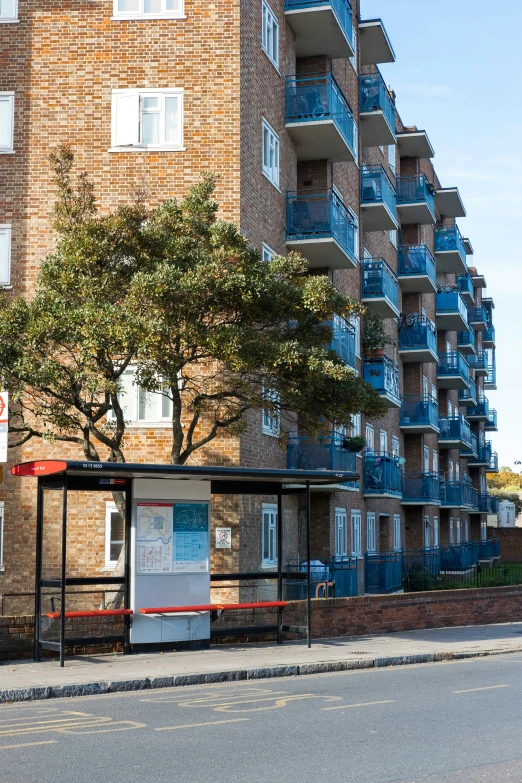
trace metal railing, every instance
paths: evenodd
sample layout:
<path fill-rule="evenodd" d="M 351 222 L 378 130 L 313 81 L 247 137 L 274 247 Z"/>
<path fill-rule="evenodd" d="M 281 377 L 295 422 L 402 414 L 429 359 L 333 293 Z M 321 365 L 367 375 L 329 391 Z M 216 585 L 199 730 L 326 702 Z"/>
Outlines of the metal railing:
<path fill-rule="evenodd" d="M 357 260 L 355 253 L 355 224 L 353 219 L 343 203 L 335 191 L 330 190 L 318 193 L 296 192 L 287 194 L 287 240 L 291 241 L 334 237 L 355 265 Z"/>
<path fill-rule="evenodd" d="M 333 321 L 329 323 L 333 331 L 333 338 L 329 349 L 335 351 L 344 362 L 353 368 L 356 368 L 356 336 L 354 326 L 340 316 L 334 316 Z"/>
<path fill-rule="evenodd" d="M 468 319 L 468 309 L 460 291 L 445 291 L 436 293 L 436 311 L 437 315 L 442 314 L 447 314 L 458 313 L 466 324 Z"/>
<path fill-rule="evenodd" d="M 427 179 L 426 175 L 422 174 L 415 176 L 402 176 L 397 178 L 396 188 L 397 200 L 397 205 L 402 205 L 420 203 L 426 203 L 434 217 L 435 206 L 433 189 Z"/>
<path fill-rule="evenodd" d="M 324 561 L 310 558 L 311 572 L 310 598 L 330 598 L 353 597 L 358 595 L 358 558 L 345 556 Z M 307 585 L 300 581 L 291 580 L 286 583 L 285 600 L 302 600 L 306 599 Z M 288 573 L 303 573 L 303 578 L 306 574 L 307 562 L 288 561 L 286 568 Z"/>
<path fill-rule="evenodd" d="M 489 325 L 483 334 L 483 343 L 495 343 L 495 328 L 493 325 Z"/>
<path fill-rule="evenodd" d="M 449 416 L 439 417 L 439 441 L 460 441 L 467 446 L 471 446 L 471 430 L 469 422 L 461 415 L 458 414 L 454 416 Z"/>
<path fill-rule="evenodd" d="M 326 5 L 330 5 L 344 34 L 350 43 L 353 50 L 354 46 L 352 19 L 352 9 L 349 0 L 285 0 L 285 11 L 308 10 L 317 7 L 323 7 Z"/>
<path fill-rule="evenodd" d="M 469 326 L 468 329 L 464 331 L 458 331 L 457 336 L 457 343 L 458 347 L 465 347 L 470 346 L 475 350 L 475 331 Z"/>
<path fill-rule="evenodd" d="M 478 491 L 468 482 L 441 481 L 441 507 L 453 508 L 466 507 L 472 509 L 478 508 Z"/>
<path fill-rule="evenodd" d="M 487 368 L 488 373 L 487 378 L 484 379 L 484 387 L 487 389 L 496 389 L 496 364 L 489 364 Z"/>
<path fill-rule="evenodd" d="M 315 439 L 290 432 L 288 437 L 287 456 L 288 469 L 295 470 L 322 470 L 346 472 L 356 472 L 356 453 L 343 448 L 344 436 L 334 432 L 324 436 L 319 436 Z"/>
<path fill-rule="evenodd" d="M 478 439 L 476 434 L 471 431 L 471 444 L 466 448 L 460 451 L 460 457 L 466 459 L 477 457 L 478 453 Z"/>
<path fill-rule="evenodd" d="M 459 376 L 467 382 L 469 381 L 470 376 L 468 363 L 461 353 L 456 351 L 452 351 L 450 352 L 443 352 L 438 354 L 438 362 L 437 373 L 438 377 Z"/>
<path fill-rule="evenodd" d="M 374 73 L 365 74 L 360 76 L 360 113 L 368 113 L 376 111 L 382 111 L 384 116 L 391 131 L 395 136 L 395 113 L 394 102 L 378 69 Z"/>
<path fill-rule="evenodd" d="M 398 277 L 427 276 L 432 282 L 435 287 L 436 281 L 436 266 L 434 258 L 426 245 L 416 246 L 410 246 L 400 245 L 398 251 Z"/>
<path fill-rule="evenodd" d="M 491 442 L 480 443 L 479 441 L 477 449 L 477 455 L 471 458 L 468 464 L 472 466 L 475 464 L 486 465 L 486 466 L 490 465 L 493 455 Z"/>
<path fill-rule="evenodd" d="M 489 409 L 488 418 L 485 425 L 486 429 L 497 430 L 498 422 L 497 413 L 496 409 Z"/>
<path fill-rule="evenodd" d="M 363 376 L 365 381 L 374 387 L 379 394 L 390 396 L 398 403 L 400 403 L 400 394 L 399 371 L 397 363 L 385 356 L 381 358 L 365 359 L 363 363 Z"/>
<path fill-rule="evenodd" d="M 391 552 L 393 553 L 365 554 L 365 593 L 375 594 L 396 592 L 402 588 L 402 552 Z"/>
<path fill-rule="evenodd" d="M 483 324 L 487 324 L 487 317 L 485 309 L 482 307 L 474 307 L 469 309 L 468 314 L 468 320 L 470 324 L 476 323 Z"/>
<path fill-rule="evenodd" d="M 490 409 L 489 406 L 489 400 L 485 397 L 479 397 L 476 405 L 469 407 L 467 413 L 467 417 L 478 417 L 476 416 L 487 417 L 489 414 Z"/>
<path fill-rule="evenodd" d="M 364 493 L 377 495 L 388 494 L 395 495 L 399 497 L 402 493 L 402 479 L 399 458 L 385 452 L 366 452 L 364 459 Z"/>
<path fill-rule="evenodd" d="M 403 396 L 402 401 L 400 421 L 400 426 L 425 425 L 429 425 L 438 430 L 439 426 L 438 415 L 438 401 L 430 395 L 422 395 L 408 394 Z"/>
<path fill-rule="evenodd" d="M 399 332 L 399 350 L 415 350 L 430 349 L 435 355 L 437 352 L 437 337 L 436 332 L 431 322 L 427 318 L 416 318 L 413 324 L 402 323 Z"/>
<path fill-rule="evenodd" d="M 368 204 L 383 203 L 387 208 L 391 215 L 396 219 L 396 197 L 395 188 L 390 179 L 381 165 L 363 167 L 361 177 L 361 205 Z"/>
<path fill-rule="evenodd" d="M 355 122 L 352 110 L 335 79 L 331 73 L 321 74 L 313 74 L 286 76 L 286 123 L 317 122 L 321 120 L 332 120 L 355 157 Z"/>
<path fill-rule="evenodd" d="M 487 354 L 482 351 L 477 351 L 475 355 L 470 355 L 467 360 L 470 367 L 475 370 L 482 370 L 487 371 L 487 367 L 488 359 Z"/>
<path fill-rule="evenodd" d="M 492 452 L 488 468 L 490 472 L 498 472 L 499 470 L 498 454 L 496 452 Z"/>
<path fill-rule="evenodd" d="M 476 404 L 477 398 L 476 382 L 470 378 L 468 379 L 469 385 L 469 389 L 460 389 L 458 395 L 459 403 L 466 403 L 470 401 Z"/>
<path fill-rule="evenodd" d="M 431 472 L 404 472 L 402 479 L 402 501 L 416 502 L 428 504 L 433 503 L 438 503 L 440 499 L 440 480 L 438 474 Z"/>
<path fill-rule="evenodd" d="M 461 234 L 457 226 L 452 227 L 438 228 L 434 230 L 434 243 L 435 253 L 457 251 L 464 264 L 466 262 L 466 251 Z"/>
<path fill-rule="evenodd" d="M 398 292 L 398 282 L 396 277 L 392 270 L 384 259 L 364 259 L 362 262 L 362 299 L 386 298 L 398 310 L 399 299 Z"/>
<path fill-rule="evenodd" d="M 456 282 L 459 289 L 463 294 L 468 294 L 474 301 L 474 288 L 472 279 L 469 273 L 464 273 L 456 276 Z"/>

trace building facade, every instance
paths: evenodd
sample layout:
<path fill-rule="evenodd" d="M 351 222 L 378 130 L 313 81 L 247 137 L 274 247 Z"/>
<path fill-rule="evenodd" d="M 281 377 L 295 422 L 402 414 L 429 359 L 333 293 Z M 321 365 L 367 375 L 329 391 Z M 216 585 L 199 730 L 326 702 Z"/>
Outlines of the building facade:
<path fill-rule="evenodd" d="M 301 430 L 289 433 L 287 452 L 279 448 L 279 421 L 263 413 L 249 415 L 247 431 L 238 438 L 223 434 L 196 458 L 229 465 L 357 470 L 359 482 L 313 493 L 312 504 L 312 558 L 322 563 L 349 563 L 351 579 L 336 583 L 337 594 L 399 591 L 406 553 L 464 549 L 467 542 L 485 540 L 487 513 L 492 511 L 485 474 L 498 466 L 487 433 L 496 429 L 496 416 L 484 393 L 495 386 L 494 302 L 485 295 L 486 281 L 473 265 L 471 241 L 461 236 L 456 220 L 466 214 L 457 188 L 441 185 L 433 165 L 434 152 L 426 132 L 403 124 L 378 65 L 396 60 L 382 20 L 362 20 L 358 0 L 222 0 L 214 5 L 191 0 L 46 0 L 1 0 L 0 15 L 0 284 L 30 297 L 40 261 L 52 247 L 50 150 L 67 142 L 96 187 L 102 212 L 145 190 L 150 206 L 183 194 L 205 169 L 219 174 L 217 196 L 223 217 L 236 222 L 265 259 L 297 249 L 308 261 L 311 274 L 326 274 L 337 289 L 363 301 L 369 313 L 382 316 L 389 342 L 383 350 L 365 351 L 364 322 L 335 319 L 333 349 L 378 391 L 389 410 L 378 421 L 355 416 L 351 433 L 332 426 L 330 436 L 315 443 Z M 30 592 L 34 569 L 34 483 L 10 478 L 10 464 L 37 458 L 81 456 L 73 450 L 33 441 L 11 452 L 0 489 L 3 518 L 0 564 L 0 593 Z M 214 571 L 272 572 L 277 561 L 278 509 L 271 497 L 214 503 L 213 523 L 233 527 L 232 549 L 213 552 Z M 129 420 L 126 449 L 128 461 L 168 462 L 170 447 L 169 417 L 159 398 L 144 406 L 130 374 L 127 383 Z M 74 533 L 94 575 L 114 568 L 121 542 L 120 518 L 110 496 L 89 511 L 88 524 Z M 299 569 L 304 561 L 301 508 L 295 498 L 285 503 L 284 567 Z M 364 435 L 367 445 L 361 454 L 347 450 L 349 435 Z M 254 593 L 263 598 L 275 589 L 274 582 L 258 580 Z"/>

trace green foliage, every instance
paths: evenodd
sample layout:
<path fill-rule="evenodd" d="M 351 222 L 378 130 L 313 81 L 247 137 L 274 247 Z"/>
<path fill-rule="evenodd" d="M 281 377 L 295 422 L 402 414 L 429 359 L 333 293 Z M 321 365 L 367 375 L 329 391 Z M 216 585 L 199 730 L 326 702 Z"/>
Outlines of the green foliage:
<path fill-rule="evenodd" d="M 438 581 L 438 577 L 432 575 L 428 569 L 418 563 L 412 563 L 403 574 L 403 589 L 407 592 L 414 592 L 429 591 L 437 589 Z"/>
<path fill-rule="evenodd" d="M 489 488 L 499 490 L 504 490 L 511 493 L 520 491 L 522 487 L 522 478 L 520 474 L 514 472 L 508 467 L 502 467 L 498 473 L 487 473 L 488 486 Z"/>
<path fill-rule="evenodd" d="M 378 314 L 374 313 L 368 313 L 364 316 L 363 323 L 363 349 L 369 351 L 383 348 L 387 345 L 392 345 L 396 342 L 385 333 L 383 317 Z"/>
<path fill-rule="evenodd" d="M 328 420 L 349 426 L 352 414 L 361 411 L 376 417 L 386 411 L 374 388 L 363 382 L 329 347 L 334 333 L 329 325 L 335 313 L 345 318 L 363 311 L 360 304 L 336 291 L 325 276 L 308 276 L 306 262 L 296 254 L 265 263 L 233 224 L 217 219 L 218 203 L 214 200 L 215 176 L 206 173 L 182 201 L 170 200 L 151 210 L 139 199 L 105 214 L 98 213 L 93 186 L 84 173 L 73 182 L 73 155 L 69 148 L 61 147 L 51 157 L 58 195 L 54 211 L 55 249 L 42 263 L 32 301 L 3 295 L 0 310 L 0 370 L 16 405 L 11 430 L 19 435 L 15 446 L 33 437 L 78 443 L 87 459 L 100 459 L 100 446 L 108 452 L 109 459 L 124 461 L 125 416 L 118 399 L 122 374 L 129 366 L 135 367 L 137 379 L 144 390 L 165 392 L 172 401 L 172 462 L 182 463 L 224 429 L 237 433 L 245 429 L 247 412 L 264 407 L 280 418 L 283 427 L 297 425 L 313 434 L 326 429 Z"/>

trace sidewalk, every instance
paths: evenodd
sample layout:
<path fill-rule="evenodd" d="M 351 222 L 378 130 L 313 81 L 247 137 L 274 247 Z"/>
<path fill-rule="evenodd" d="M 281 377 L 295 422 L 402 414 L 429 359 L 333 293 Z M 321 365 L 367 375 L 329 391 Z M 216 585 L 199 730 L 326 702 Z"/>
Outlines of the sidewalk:
<path fill-rule="evenodd" d="M 115 692 L 240 680 L 303 675 L 325 672 L 430 662 L 522 651 L 522 622 L 493 625 L 471 626 L 403 632 L 384 636 L 346 637 L 314 641 L 310 651 L 304 642 L 293 642 L 280 646 L 274 644 L 215 646 L 208 650 L 125 656 L 116 654 L 68 658 L 63 670 L 55 660 L 36 663 L 26 660 L 0 665 L 0 703 Z"/>

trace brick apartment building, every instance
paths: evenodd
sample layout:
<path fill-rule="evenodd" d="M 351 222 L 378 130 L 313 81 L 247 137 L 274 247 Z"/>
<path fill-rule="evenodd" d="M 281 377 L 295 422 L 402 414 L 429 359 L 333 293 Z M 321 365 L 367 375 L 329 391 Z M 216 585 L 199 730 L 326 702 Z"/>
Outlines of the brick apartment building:
<path fill-rule="evenodd" d="M 308 260 L 312 274 L 325 274 L 340 291 L 361 299 L 371 313 L 381 313 L 392 342 L 381 356 L 364 356 L 361 323 L 336 320 L 333 346 L 355 370 L 376 387 L 389 408 L 386 416 L 374 421 L 355 416 L 352 433 L 366 436 L 366 451 L 360 455 L 343 449 L 345 433 L 332 431 L 330 438 L 314 444 L 303 432 L 290 434 L 288 453 L 278 447 L 278 422 L 261 413 L 250 416 L 248 430 L 239 438 L 223 435 L 197 459 L 232 465 L 354 469 L 361 475 L 358 483 L 315 492 L 312 499 L 313 558 L 324 562 L 342 558 L 359 566 L 347 592 L 383 592 L 401 588 L 391 567 L 402 551 L 446 548 L 484 539 L 492 500 L 487 493 L 486 472 L 497 468 L 487 433 L 496 429 L 496 411 L 490 410 L 485 391 L 495 387 L 495 350 L 492 299 L 485 296 L 486 281 L 472 263 L 473 246 L 460 234 L 456 220 L 466 214 L 456 186 L 440 183 L 432 163 L 434 152 L 426 132 L 404 125 L 377 67 L 396 58 L 381 20 L 361 20 L 358 0 L 225 0 L 214 3 L 177 0 L 0 0 L 0 284 L 30 295 L 39 263 L 52 246 L 50 149 L 67 141 L 94 183 L 102 211 L 129 199 L 136 188 L 146 188 L 151 205 L 184 193 L 204 169 L 219 173 L 218 196 L 223 216 L 236 222 L 265 259 L 297 248 Z M 0 489 L 4 543 L 0 551 L 0 593 L 31 591 L 34 568 L 35 485 L 29 480 L 10 480 L 9 467 L 15 462 L 66 454 L 66 448 L 34 441 L 12 453 Z M 213 523 L 233 526 L 233 549 L 214 553 L 213 569 L 273 570 L 276 556 L 277 509 L 270 497 L 214 506 Z M 126 452 L 128 461 L 168 462 L 170 447 L 168 413 L 156 398 L 144 407 L 130 375 L 126 378 L 130 424 Z M 92 506 L 88 526 L 69 530 L 94 575 L 112 569 L 121 543 L 117 514 L 108 495 L 105 507 Z M 292 564 L 303 560 L 300 510 L 295 500 L 284 505 L 287 518 L 284 558 Z"/>

